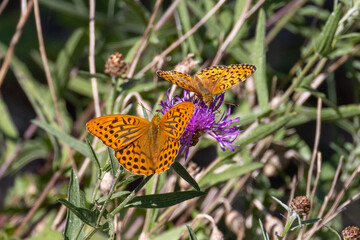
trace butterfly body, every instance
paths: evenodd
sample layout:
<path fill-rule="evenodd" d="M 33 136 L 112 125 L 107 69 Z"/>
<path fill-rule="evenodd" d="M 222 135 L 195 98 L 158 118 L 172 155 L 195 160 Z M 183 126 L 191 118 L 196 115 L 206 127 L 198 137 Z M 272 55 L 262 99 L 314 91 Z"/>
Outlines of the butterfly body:
<path fill-rule="evenodd" d="M 156 114 L 151 121 L 135 116 L 118 114 L 104 116 L 90 120 L 87 124 L 88 131 L 101 139 L 104 144 L 115 150 L 115 156 L 123 167 L 132 173 L 142 175 L 150 175 L 154 173 L 161 173 L 168 169 L 174 161 L 179 149 L 181 136 L 184 131 L 187 124 L 191 117 L 194 110 L 194 104 L 190 102 L 183 102 L 173 107 L 161 118 Z"/>
<path fill-rule="evenodd" d="M 213 66 L 205 69 L 195 74 L 194 78 L 189 75 L 175 71 L 158 71 L 157 74 L 164 79 L 185 89 L 196 93 L 200 99 L 209 105 L 213 101 L 213 96 L 226 90 L 244 81 L 253 74 L 256 69 L 255 65 L 245 64 L 234 64 L 236 65 L 222 66 Z"/>

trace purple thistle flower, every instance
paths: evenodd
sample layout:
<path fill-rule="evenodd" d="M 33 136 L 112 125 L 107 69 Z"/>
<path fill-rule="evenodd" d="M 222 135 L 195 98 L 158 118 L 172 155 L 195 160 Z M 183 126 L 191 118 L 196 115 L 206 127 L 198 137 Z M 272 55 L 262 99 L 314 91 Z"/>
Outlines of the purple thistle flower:
<path fill-rule="evenodd" d="M 204 132 L 207 133 L 218 141 L 220 148 L 224 151 L 228 148 L 234 151 L 235 146 L 231 145 L 235 140 L 242 130 L 238 129 L 240 125 L 229 126 L 241 119 L 238 117 L 234 119 L 229 119 L 230 113 L 230 105 L 227 112 L 225 112 L 221 115 L 218 110 L 223 102 L 224 98 L 224 93 L 217 95 L 209 106 L 204 102 L 196 97 L 195 95 L 191 96 L 189 91 L 184 90 L 184 98 L 177 97 L 170 99 L 168 90 L 167 95 L 167 99 L 160 102 L 161 109 L 156 111 L 164 114 L 171 108 L 181 102 L 192 102 L 196 106 L 192 117 L 188 123 L 186 129 L 180 139 L 181 147 L 179 153 L 180 155 L 185 149 L 185 160 L 187 157 L 190 147 L 196 145 L 200 136 L 200 132 Z"/>

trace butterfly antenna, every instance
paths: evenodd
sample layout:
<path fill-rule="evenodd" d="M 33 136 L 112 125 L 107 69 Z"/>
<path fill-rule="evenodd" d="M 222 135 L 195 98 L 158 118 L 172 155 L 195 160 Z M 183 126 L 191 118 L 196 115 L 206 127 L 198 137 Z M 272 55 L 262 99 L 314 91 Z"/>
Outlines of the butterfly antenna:
<path fill-rule="evenodd" d="M 237 104 L 231 103 L 224 101 L 223 103 L 233 106 L 238 107 L 241 105 Z"/>

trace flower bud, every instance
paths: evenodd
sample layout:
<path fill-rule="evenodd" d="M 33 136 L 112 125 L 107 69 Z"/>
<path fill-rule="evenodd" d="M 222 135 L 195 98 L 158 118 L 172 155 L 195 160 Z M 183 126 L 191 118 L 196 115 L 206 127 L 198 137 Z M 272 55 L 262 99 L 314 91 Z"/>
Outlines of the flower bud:
<path fill-rule="evenodd" d="M 128 65 L 127 64 L 122 58 L 122 54 L 116 52 L 111 55 L 108 58 L 106 62 L 104 71 L 107 75 L 108 74 L 113 77 L 119 77 L 126 73 L 128 69 Z"/>
<path fill-rule="evenodd" d="M 114 180 L 114 179 L 110 172 L 106 172 L 104 175 L 104 176 L 100 184 L 100 189 L 103 195 L 107 195 L 109 192 L 111 188 L 112 184 Z"/>
<path fill-rule="evenodd" d="M 345 228 L 342 232 L 342 237 L 346 240 L 360 240 L 360 228 L 356 226 L 349 226 Z"/>
<path fill-rule="evenodd" d="M 291 209 L 300 215 L 301 215 L 305 216 L 309 214 L 311 206 L 310 200 L 305 196 L 298 196 L 292 200 L 290 206 Z"/>

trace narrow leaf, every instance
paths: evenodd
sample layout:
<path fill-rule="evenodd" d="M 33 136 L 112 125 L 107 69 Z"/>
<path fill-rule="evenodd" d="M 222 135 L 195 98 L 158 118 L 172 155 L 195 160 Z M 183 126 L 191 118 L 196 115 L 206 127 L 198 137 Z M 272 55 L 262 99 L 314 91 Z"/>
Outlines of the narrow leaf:
<path fill-rule="evenodd" d="M 154 194 L 134 197 L 125 207 L 147 208 L 162 208 L 169 207 L 190 199 L 204 195 L 206 193 L 195 191 L 185 191 L 183 192 L 178 192 L 159 194 Z"/>
<path fill-rule="evenodd" d="M 118 198 L 122 198 L 120 197 L 130 194 L 130 192 L 128 191 L 120 191 L 122 192 L 117 192 L 113 194 L 112 195 L 110 199 L 111 200 Z M 104 196 L 95 201 L 99 204 L 102 204 L 103 203 L 107 200 L 107 196 Z"/>
<path fill-rule="evenodd" d="M 340 21 L 342 13 L 341 5 L 336 5 L 335 8 L 334 13 L 333 11 L 324 26 L 321 33 L 318 37 L 315 44 L 315 49 L 318 54 L 324 57 L 326 57 L 330 52 L 332 48 L 332 45 L 333 41 L 339 21 Z"/>
<path fill-rule="evenodd" d="M 101 178 L 102 173 L 99 161 L 97 155 L 92 147 L 88 137 L 87 136 L 86 141 L 87 145 L 90 153 L 91 155 L 90 159 L 94 162 L 98 170 L 98 179 L 102 179 Z"/>
<path fill-rule="evenodd" d="M 97 214 L 98 216 L 97 212 L 92 211 L 86 208 L 84 208 L 78 207 L 68 201 L 64 199 L 58 199 L 57 201 L 64 205 L 73 213 L 85 223 L 95 228 L 100 228 L 96 226 Z"/>
<path fill-rule="evenodd" d="M 256 128 L 249 133 L 245 135 L 240 135 L 240 136 L 234 144 L 244 146 L 248 145 L 247 144 L 255 142 L 270 135 L 275 132 L 280 128 L 284 126 L 287 122 L 291 120 L 296 114 L 290 114 L 280 117 L 274 121 L 267 124 L 257 126 Z"/>
<path fill-rule="evenodd" d="M 82 223 L 81 219 L 77 214 L 72 211 L 71 212 L 68 208 L 66 222 L 64 233 L 64 238 L 67 239 L 76 239 L 77 235 L 80 230 L 82 231 L 80 234 L 80 238 L 81 240 L 84 236 L 84 232 L 80 229 L 82 228 Z M 72 206 L 86 207 L 85 206 L 85 201 L 84 197 L 81 193 L 77 177 L 75 172 L 72 168 L 69 185 L 68 196 L 69 201 L 64 200 Z"/>
<path fill-rule="evenodd" d="M 254 51 L 254 63 L 258 70 L 254 74 L 254 79 L 256 88 L 257 96 L 259 103 L 260 109 L 263 111 L 269 107 L 268 102 L 269 100 L 267 83 L 266 76 L 266 65 L 265 42 L 265 25 L 266 21 L 264 9 L 261 9 L 259 13 L 257 25 L 256 30 L 255 44 Z"/>
<path fill-rule="evenodd" d="M 172 166 L 171 166 L 176 172 L 176 173 L 186 181 L 198 191 L 200 191 L 200 188 L 196 181 L 192 177 L 186 170 L 179 162 L 174 162 Z"/>
<path fill-rule="evenodd" d="M 334 121 L 342 119 L 351 118 L 356 116 L 360 116 L 360 105 L 358 104 L 351 104 L 349 105 L 339 106 L 336 110 L 332 108 L 325 108 L 321 110 L 321 120 L 324 121 Z M 294 110 L 298 113 L 297 117 L 292 119 L 287 123 L 286 127 L 291 127 L 299 125 L 316 119 L 317 117 L 317 109 L 315 108 L 299 106 L 296 106 Z"/>
<path fill-rule="evenodd" d="M 44 122 L 36 120 L 31 121 L 50 134 L 56 137 L 64 143 L 67 144 L 83 155 L 87 157 L 91 157 L 91 155 L 85 143 L 81 142 L 73 137 L 54 127 Z"/>
<path fill-rule="evenodd" d="M 204 178 L 199 181 L 199 185 L 202 187 L 208 187 L 228 180 L 245 174 L 253 171 L 262 167 L 264 165 L 261 163 L 256 162 L 247 164 L 241 166 L 237 164 L 232 164 L 230 167 L 223 171 L 219 173 L 213 173 L 215 172 L 210 173 L 204 177 Z"/>
<path fill-rule="evenodd" d="M 112 175 L 115 176 L 117 171 L 121 171 L 122 169 L 121 165 L 119 163 L 112 152 L 110 148 L 107 148 L 108 154 L 110 159 Z"/>
<path fill-rule="evenodd" d="M 193 230 L 190 226 L 186 225 L 186 226 L 188 230 L 190 240 L 197 240 L 197 238 L 194 231 Z"/>
<path fill-rule="evenodd" d="M 268 233 L 267 233 L 265 228 L 261 220 L 259 218 L 259 222 L 263 236 L 264 240 L 270 240 Z"/>

